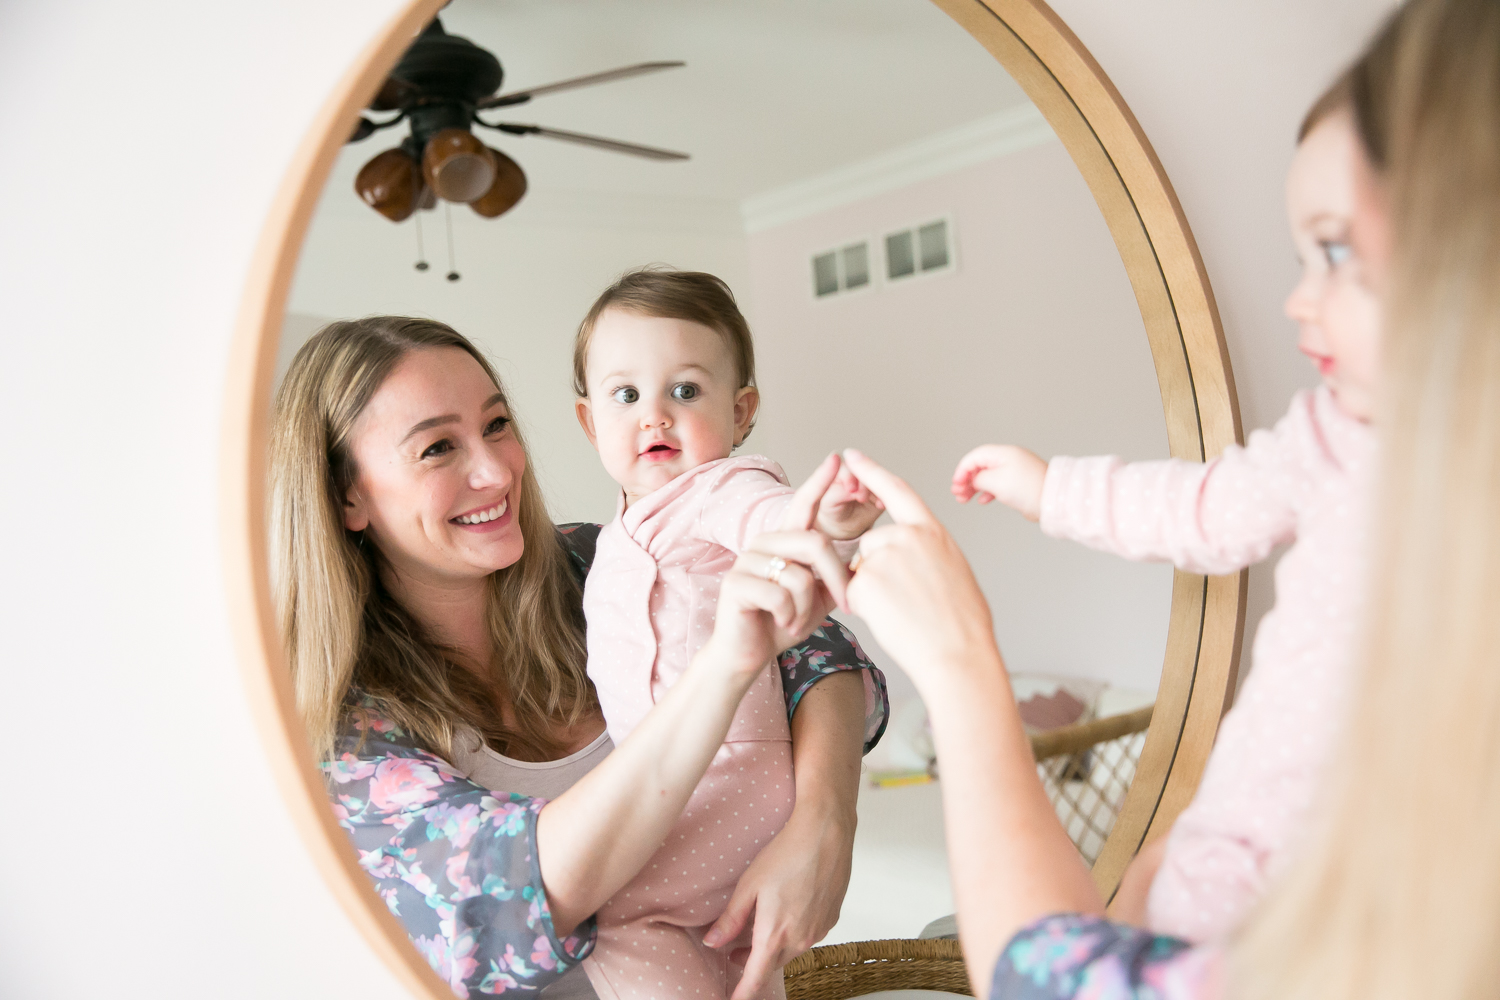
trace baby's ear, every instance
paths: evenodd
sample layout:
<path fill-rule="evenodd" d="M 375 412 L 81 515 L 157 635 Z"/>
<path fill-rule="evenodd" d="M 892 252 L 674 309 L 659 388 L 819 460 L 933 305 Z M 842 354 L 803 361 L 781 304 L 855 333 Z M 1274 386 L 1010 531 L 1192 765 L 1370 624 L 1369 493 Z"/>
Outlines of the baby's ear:
<path fill-rule="evenodd" d="M 588 397 L 579 397 L 575 403 L 575 415 L 591 445 L 597 449 L 597 438 L 592 417 L 591 402 Z"/>
<path fill-rule="evenodd" d="M 753 427 L 759 404 L 759 390 L 753 386 L 744 386 L 737 391 L 734 404 L 734 416 L 735 428 L 734 447 L 739 447 L 748 436 Z"/>

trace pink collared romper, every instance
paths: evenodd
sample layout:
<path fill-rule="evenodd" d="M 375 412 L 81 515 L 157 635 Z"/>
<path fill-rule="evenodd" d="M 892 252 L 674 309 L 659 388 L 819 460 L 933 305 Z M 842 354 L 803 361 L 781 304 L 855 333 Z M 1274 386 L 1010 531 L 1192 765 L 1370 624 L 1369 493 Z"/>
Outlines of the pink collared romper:
<path fill-rule="evenodd" d="M 1253 666 L 1219 732 L 1200 786 L 1171 829 L 1162 864 L 1150 890 L 1146 919 L 1151 930 L 1199 942 L 1223 939 L 1236 929 L 1285 860 L 1302 829 L 1350 695 L 1352 661 L 1364 594 L 1368 496 L 1377 450 L 1374 430 L 1341 411 L 1327 387 L 1297 394 L 1286 416 L 1273 429 L 1253 432 L 1246 447 L 1232 446 L 1208 464 L 1173 460 L 1125 465 L 1113 457 L 1053 459 L 1044 482 L 1040 521 L 1044 532 L 1138 560 L 1165 560 L 1188 572 L 1224 575 L 1263 560 L 1279 544 L 1295 541 L 1275 570 L 1276 604 L 1261 620 L 1253 645 Z"/>
<path fill-rule="evenodd" d="M 589 675 L 595 684 L 611 738 L 618 746 L 690 663 L 712 632 L 721 579 L 747 544 L 760 534 L 777 529 L 793 493 L 779 465 L 754 455 L 720 460 L 693 469 L 623 510 L 601 532 L 585 591 Z M 770 661 L 737 710 L 725 741 L 665 842 L 638 876 L 599 910 L 597 948 L 583 964 L 601 1000 L 636 998 L 728 998 L 744 970 L 725 955 L 701 944 L 702 933 L 721 915 L 741 875 L 789 818 L 794 800 L 790 731 L 779 677 Z M 779 976 L 758 997 L 784 998 Z"/>

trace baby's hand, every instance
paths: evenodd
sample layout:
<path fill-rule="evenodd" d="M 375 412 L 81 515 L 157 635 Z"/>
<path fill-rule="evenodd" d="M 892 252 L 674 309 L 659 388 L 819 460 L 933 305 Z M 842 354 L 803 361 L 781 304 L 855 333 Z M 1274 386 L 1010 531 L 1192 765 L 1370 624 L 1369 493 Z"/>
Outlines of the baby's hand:
<path fill-rule="evenodd" d="M 972 450 L 959 462 L 952 480 L 952 493 L 960 503 L 975 497 L 982 504 L 997 500 L 1015 509 L 1034 523 L 1039 520 L 1042 491 L 1048 463 L 1030 451 L 1013 445 L 985 445 Z"/>
<path fill-rule="evenodd" d="M 883 505 L 844 463 L 840 463 L 837 477 L 823 496 L 817 515 L 816 528 L 832 539 L 845 540 L 860 537 L 872 526 L 884 509 Z"/>

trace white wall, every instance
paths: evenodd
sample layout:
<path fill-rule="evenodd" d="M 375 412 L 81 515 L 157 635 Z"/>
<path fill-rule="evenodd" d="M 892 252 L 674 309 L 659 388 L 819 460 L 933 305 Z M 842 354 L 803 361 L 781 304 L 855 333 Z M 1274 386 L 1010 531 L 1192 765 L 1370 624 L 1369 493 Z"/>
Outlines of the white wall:
<path fill-rule="evenodd" d="M 312 112 L 395 0 L 275 0 L 238 4 L 57 2 L 0 7 L 0 118 L 6 125 L 0 184 L 10 194 L 0 235 L 0 292 L 9 326 L 0 379 L 0 422 L 14 437 L 0 495 L 6 573 L 0 622 L 7 742 L 14 749 L 12 859 L 0 905 L 0 968 L 6 994 L 42 1000 L 109 993 L 121 997 L 398 997 L 402 992 L 368 954 L 312 871 L 275 794 L 241 698 L 219 578 L 216 470 L 220 394 L 233 315 L 260 218 Z M 1218 4 L 1157 0 L 1120 4 L 1056 0 L 1139 115 L 1182 196 L 1220 299 L 1249 424 L 1272 421 L 1295 386 L 1310 382 L 1290 348 L 1290 330 L 1275 311 L 1294 274 L 1277 195 L 1297 116 L 1384 10 L 1384 2 Z"/>
<path fill-rule="evenodd" d="M 1168 457 L 1165 423 L 1145 330 L 1123 264 L 1089 190 L 1059 141 L 1052 141 L 812 215 L 751 235 L 752 312 L 764 405 L 748 450 L 766 452 L 799 481 L 834 447 L 856 446 L 889 463 L 923 495 L 967 552 L 994 611 L 997 633 L 1012 671 L 1087 676 L 1147 692 L 1155 691 L 1165 648 L 1172 576 L 1170 566 L 1131 563 L 1046 537 L 1006 507 L 956 504 L 948 490 L 953 467 L 970 448 L 988 442 L 1021 443 L 1044 455 L 1115 453 L 1132 460 Z M 948 217 L 957 264 L 953 269 L 891 282 L 882 279 L 883 234 Z M 875 279 L 870 287 L 815 300 L 810 283 L 811 255 L 861 239 L 871 240 Z M 892 679 L 893 695 L 915 693 L 888 657 L 878 657 Z"/>

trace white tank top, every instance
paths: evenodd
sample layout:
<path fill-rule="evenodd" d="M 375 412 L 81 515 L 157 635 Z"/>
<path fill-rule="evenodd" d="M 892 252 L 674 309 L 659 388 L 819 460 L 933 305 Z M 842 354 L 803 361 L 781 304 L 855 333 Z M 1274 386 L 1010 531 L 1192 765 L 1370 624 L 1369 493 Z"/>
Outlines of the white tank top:
<path fill-rule="evenodd" d="M 585 748 L 559 760 L 544 762 L 519 761 L 502 755 L 488 747 L 473 733 L 455 739 L 453 764 L 477 784 L 500 793 L 515 793 L 537 798 L 553 799 L 569 788 L 600 763 L 614 748 L 605 730 Z M 540 991 L 539 996 L 548 1000 L 597 1000 L 597 993 L 593 989 L 581 965 L 567 972 L 556 982 Z"/>

